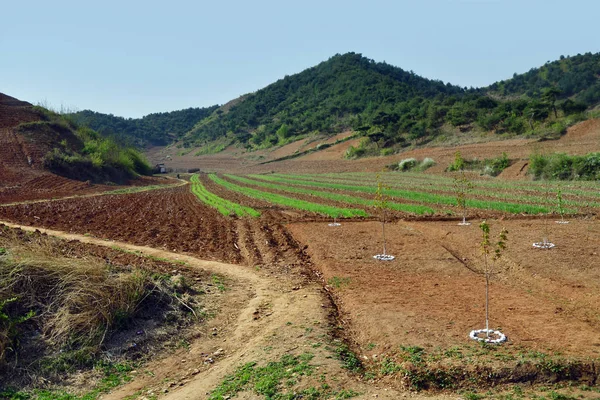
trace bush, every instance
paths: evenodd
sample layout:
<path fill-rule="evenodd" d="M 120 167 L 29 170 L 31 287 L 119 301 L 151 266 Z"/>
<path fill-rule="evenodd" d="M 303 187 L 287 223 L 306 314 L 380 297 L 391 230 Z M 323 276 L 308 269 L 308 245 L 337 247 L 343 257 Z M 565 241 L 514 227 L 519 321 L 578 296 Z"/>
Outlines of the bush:
<path fill-rule="evenodd" d="M 398 165 L 398 170 L 403 171 L 408 171 L 414 168 L 417 164 L 417 160 L 414 158 L 407 158 L 409 159 L 404 159 L 399 162 Z"/>
<path fill-rule="evenodd" d="M 434 160 L 432 158 L 428 158 L 428 157 L 424 159 L 423 160 L 417 167 L 419 171 L 423 171 L 435 165 L 436 164 Z"/>
<path fill-rule="evenodd" d="M 583 180 L 595 180 L 600 179 L 600 153 L 592 153 L 582 156 L 572 156 L 562 153 L 555 153 L 550 155 L 532 154 L 530 157 L 529 172 L 536 179 L 547 179 L 570 180 L 576 179 Z"/>

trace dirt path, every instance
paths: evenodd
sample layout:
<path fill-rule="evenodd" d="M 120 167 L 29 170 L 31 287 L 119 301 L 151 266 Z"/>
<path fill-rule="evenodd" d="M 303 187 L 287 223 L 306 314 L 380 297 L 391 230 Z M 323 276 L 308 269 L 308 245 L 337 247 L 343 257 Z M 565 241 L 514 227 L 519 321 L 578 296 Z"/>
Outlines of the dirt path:
<path fill-rule="evenodd" d="M 133 381 L 101 398 L 105 400 L 154 397 L 177 400 L 207 398 L 209 392 L 216 388 L 224 378 L 246 363 L 276 361 L 286 354 L 312 353 L 314 357 L 311 363 L 318 369 L 314 375 L 307 378 L 307 385 L 319 387 L 324 379 L 337 390 L 351 389 L 361 394 L 356 399 L 378 398 L 389 399 L 417 396 L 410 393 L 401 393 L 383 384 L 370 385 L 357 381 L 341 368 L 328 346 L 336 342 L 329 342 L 329 319 L 333 309 L 321 286 L 316 283 L 304 281 L 303 285 L 298 285 L 298 278 L 286 277 L 255 267 L 249 267 L 202 260 L 183 254 L 116 241 L 0 221 L 4 225 L 29 231 L 37 231 L 68 240 L 75 240 L 100 246 L 117 247 L 151 256 L 183 261 L 193 268 L 198 268 L 226 277 L 228 291 L 223 293 L 224 303 L 217 316 L 209 320 L 189 349 L 179 349 L 173 353 L 151 362 L 134 375 Z M 254 393 L 239 393 L 238 398 L 243 399 L 257 398 Z"/>

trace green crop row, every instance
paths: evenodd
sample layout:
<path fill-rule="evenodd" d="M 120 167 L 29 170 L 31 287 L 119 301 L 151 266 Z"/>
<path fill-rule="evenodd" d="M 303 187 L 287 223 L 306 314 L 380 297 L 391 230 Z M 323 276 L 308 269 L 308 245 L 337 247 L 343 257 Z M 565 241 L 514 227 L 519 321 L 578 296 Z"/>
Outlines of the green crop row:
<path fill-rule="evenodd" d="M 374 195 L 378 189 L 373 186 L 352 185 L 294 179 L 290 179 L 280 175 L 260 175 L 261 179 L 273 182 L 310 187 L 322 188 L 332 190 L 340 190 L 366 193 Z M 474 208 L 494 210 L 512 213 L 525 213 L 530 214 L 547 213 L 548 209 L 544 206 L 503 202 L 489 200 L 471 199 L 467 199 L 467 207 Z M 457 205 L 456 198 L 453 196 L 431 193 L 397 189 L 391 189 L 387 191 L 389 196 L 393 197 L 406 199 L 411 201 L 432 204 Z"/>
<path fill-rule="evenodd" d="M 509 190 L 501 190 L 493 191 L 483 188 L 479 189 L 482 180 L 473 182 L 475 188 L 469 192 L 470 194 L 499 200 L 548 206 L 555 202 L 555 191 L 550 191 L 548 198 L 540 191 L 536 191 L 537 195 L 531 195 L 516 193 Z M 453 195 L 454 189 L 454 182 L 448 179 L 444 182 L 431 183 L 423 182 L 410 178 L 402 181 L 385 179 L 385 183 L 389 185 L 391 189 L 407 187 L 421 191 L 427 192 L 435 190 L 448 192 L 449 195 Z M 330 177 L 331 173 L 326 175 L 293 175 L 294 179 L 298 180 L 312 182 L 319 182 L 331 184 L 342 184 L 375 187 L 372 180 L 368 181 L 357 178 L 353 179 L 342 174 L 338 177 L 334 178 Z M 565 195 L 572 192 L 563 190 L 564 204 L 571 207 L 599 207 L 600 203 L 587 200 L 582 200 L 581 196 L 569 196 Z M 277 177 L 288 178 L 293 176 L 287 175 L 276 174 Z M 571 210 L 568 212 L 575 212 L 578 210 Z M 576 200 L 571 199 L 575 197 Z"/>
<path fill-rule="evenodd" d="M 230 179 L 247 184 L 290 193 L 302 194 L 309 195 L 326 199 L 345 203 L 362 205 L 374 208 L 375 204 L 373 200 L 336 193 L 301 188 L 258 181 L 264 176 L 258 175 L 250 175 L 253 179 L 244 178 L 239 176 L 225 175 Z M 408 204 L 389 202 L 388 207 L 394 210 L 422 215 L 435 213 L 435 210 L 429 207 L 421 205 Z"/>
<path fill-rule="evenodd" d="M 322 214 L 332 217 L 345 217 L 368 216 L 364 210 L 347 208 L 341 208 L 315 203 L 305 201 L 258 190 L 238 185 L 219 177 L 214 174 L 208 175 L 212 181 L 228 189 L 253 198 L 288 207 Z"/>
<path fill-rule="evenodd" d="M 201 182 L 198 175 L 191 175 L 190 182 L 192 183 L 191 188 L 192 193 L 202 202 L 218 210 L 222 214 L 228 216 L 234 214 L 241 217 L 246 216 L 256 217 L 260 216 L 260 212 L 252 208 L 243 206 L 220 197 L 208 191 Z"/>

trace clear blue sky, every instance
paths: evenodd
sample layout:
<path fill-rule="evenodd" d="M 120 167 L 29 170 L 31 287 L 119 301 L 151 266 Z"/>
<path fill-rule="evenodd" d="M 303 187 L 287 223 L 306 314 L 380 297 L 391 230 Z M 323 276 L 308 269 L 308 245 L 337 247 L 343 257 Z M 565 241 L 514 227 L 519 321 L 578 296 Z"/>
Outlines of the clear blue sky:
<path fill-rule="evenodd" d="M 243 94 L 257 90 L 288 74 L 299 72 L 336 54 L 354 51 L 377 61 L 384 61 L 426 77 L 464 86 L 484 86 L 541 65 L 562 55 L 600 51 L 598 24 L 600 1 L 594 0 L 367 0 L 303 0 L 294 2 L 282 0 L 223 1 L 43 0 L 15 1 L 1 0 L 0 47 L 0 92 L 35 103 L 43 101 L 56 108 L 65 107 L 92 110 L 130 117 L 138 117 L 149 113 L 224 103 Z"/>

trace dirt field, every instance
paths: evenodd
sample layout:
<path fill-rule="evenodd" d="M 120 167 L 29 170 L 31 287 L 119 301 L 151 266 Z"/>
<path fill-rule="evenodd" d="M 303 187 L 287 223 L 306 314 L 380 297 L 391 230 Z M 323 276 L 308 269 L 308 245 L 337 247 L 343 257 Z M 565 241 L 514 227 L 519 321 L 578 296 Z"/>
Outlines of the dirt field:
<path fill-rule="evenodd" d="M 296 223 L 289 226 L 290 231 L 302 243 L 308 245 L 307 251 L 330 285 L 334 277 L 347 278 L 349 283 L 333 289 L 341 300 L 342 308 L 352 327 L 352 336 L 364 350 L 370 342 L 378 345 L 371 351 L 363 350 L 370 355 L 392 351 L 400 346 L 420 346 L 431 350 L 437 346 L 448 347 L 469 344 L 468 332 L 484 327 L 484 277 L 476 272 L 484 263 L 479 248 L 481 237 L 477 223 L 467 227 L 457 226 L 456 222 L 399 222 L 387 226 L 388 253 L 397 256 L 392 262 L 378 262 L 371 257 L 382 252 L 381 224 L 375 222 L 363 223 L 343 223 L 341 227 L 331 228 L 324 224 Z M 558 225 L 551 221 L 551 238 L 558 246 L 548 251 L 534 249 L 531 243 L 541 241 L 544 229 L 542 221 L 489 221 L 493 232 L 504 226 L 509 230 L 508 249 L 504 258 L 498 262 L 498 274 L 491 285 L 491 323 L 493 328 L 501 328 L 509 337 L 508 347 L 529 349 L 549 353 L 560 352 L 568 356 L 598 357 L 600 353 L 600 337 L 596 333 L 600 327 L 600 234 L 600 228 L 595 220 L 578 220 L 566 225 Z"/>

